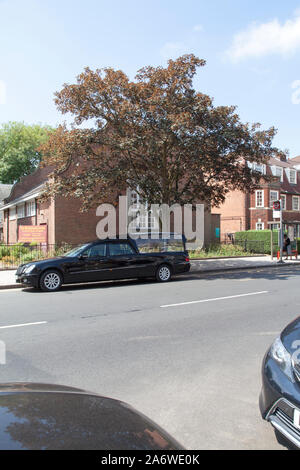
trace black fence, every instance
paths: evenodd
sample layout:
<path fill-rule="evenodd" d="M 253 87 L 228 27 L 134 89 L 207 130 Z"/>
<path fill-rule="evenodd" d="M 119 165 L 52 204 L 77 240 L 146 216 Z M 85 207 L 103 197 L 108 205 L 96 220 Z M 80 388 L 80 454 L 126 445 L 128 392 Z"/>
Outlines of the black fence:
<path fill-rule="evenodd" d="M 40 260 L 52 257 L 62 255 L 73 248 L 78 245 L 71 245 L 66 243 L 58 245 L 40 244 L 0 244 L 0 269 L 17 268 L 20 264 L 27 263 L 33 261 Z"/>

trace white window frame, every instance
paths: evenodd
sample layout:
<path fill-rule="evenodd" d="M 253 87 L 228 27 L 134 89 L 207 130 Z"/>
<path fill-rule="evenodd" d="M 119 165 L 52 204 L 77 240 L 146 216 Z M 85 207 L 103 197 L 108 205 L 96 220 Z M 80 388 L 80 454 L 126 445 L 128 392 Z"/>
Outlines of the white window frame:
<path fill-rule="evenodd" d="M 24 203 L 17 206 L 17 218 L 20 219 L 25 217 L 25 205 Z"/>
<path fill-rule="evenodd" d="M 281 193 L 282 206 L 282 210 L 286 210 L 286 195 L 282 195 Z"/>
<path fill-rule="evenodd" d="M 35 200 L 31 200 L 26 202 L 26 206 L 25 217 L 31 217 L 36 215 L 36 205 Z"/>
<path fill-rule="evenodd" d="M 17 216 L 16 211 L 16 206 L 13 206 L 9 208 L 9 220 L 16 220 Z"/>
<path fill-rule="evenodd" d="M 145 204 L 145 213 L 141 214 L 139 213 L 140 209 L 140 205 L 142 204 L 142 200 L 139 194 L 138 195 L 139 188 L 136 190 L 129 190 L 129 204 L 131 207 L 131 216 L 134 218 L 131 222 L 131 227 L 135 229 L 143 230 L 150 229 L 158 229 L 158 224 L 156 220 L 152 214 L 151 210 L 148 210 L 148 203 Z"/>
<path fill-rule="evenodd" d="M 297 184 L 297 173 L 296 169 L 287 168 L 286 171 L 288 178 L 290 184 Z M 292 173 L 294 175 L 295 179 L 294 181 L 291 181 L 291 177 Z"/>
<path fill-rule="evenodd" d="M 283 182 L 283 167 L 278 166 L 274 165 L 273 166 L 272 164 L 271 169 L 273 176 L 278 177 L 280 180 L 280 182 Z"/>
<path fill-rule="evenodd" d="M 269 193 L 269 199 L 270 207 L 273 208 L 273 202 L 277 201 L 278 200 L 278 196 L 279 192 L 274 190 L 270 190 Z M 271 198 L 271 193 L 276 193 L 276 198 L 274 199 Z"/>
<path fill-rule="evenodd" d="M 292 196 L 292 210 L 295 211 L 300 211 L 299 196 Z M 297 208 L 294 208 L 294 201 L 297 201 Z"/>
<path fill-rule="evenodd" d="M 263 208 L 264 206 L 264 191 L 262 190 L 256 190 L 255 193 L 255 207 L 258 208 Z M 261 205 L 258 205 L 258 193 L 261 193 L 262 197 L 261 198 Z"/>
<path fill-rule="evenodd" d="M 264 230 L 264 223 L 262 222 L 256 222 L 256 230 Z M 258 228 L 258 226 L 261 226 L 261 228 Z"/>
<path fill-rule="evenodd" d="M 264 175 L 266 174 L 266 164 L 259 163 L 259 164 L 255 162 L 250 162 L 248 161 L 247 163 L 248 167 L 254 171 L 256 171 Z"/>

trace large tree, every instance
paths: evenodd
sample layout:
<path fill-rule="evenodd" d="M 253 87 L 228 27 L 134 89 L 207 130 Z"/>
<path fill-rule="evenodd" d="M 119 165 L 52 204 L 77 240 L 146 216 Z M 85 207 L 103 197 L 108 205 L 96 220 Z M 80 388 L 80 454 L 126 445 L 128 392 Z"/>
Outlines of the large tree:
<path fill-rule="evenodd" d="M 0 126 L 0 182 L 9 184 L 17 182 L 20 178 L 33 172 L 37 167 L 41 159 L 41 154 L 37 149 L 47 141 L 49 132 L 51 128 L 47 126 L 35 125 L 26 125 L 21 122 L 9 122 Z"/>
<path fill-rule="evenodd" d="M 253 190 L 261 178 L 261 174 L 250 170 L 244 161 L 264 163 L 277 151 L 272 146 L 272 140 L 276 132 L 274 128 L 262 131 L 259 124 L 248 125 L 241 122 L 234 106 L 214 106 L 212 98 L 193 89 L 193 79 L 198 68 L 205 66 L 205 61 L 191 55 L 185 55 L 175 60 L 169 60 L 167 68 L 149 66 L 139 70 L 133 82 L 121 71 L 110 68 L 93 71 L 87 68 L 77 78 L 77 83 L 71 85 L 65 84 L 60 92 L 56 93 L 55 103 L 62 113 L 70 113 L 75 117 L 71 131 L 65 126 L 60 126 L 44 147 L 45 162 L 56 167 L 50 192 L 82 198 L 84 208 L 103 201 L 108 202 L 114 197 L 113 189 L 138 188 L 139 195 L 150 203 L 192 203 L 200 200 L 217 205 L 223 201 L 228 191 L 232 189 Z M 86 122 L 89 128 L 81 127 Z"/>

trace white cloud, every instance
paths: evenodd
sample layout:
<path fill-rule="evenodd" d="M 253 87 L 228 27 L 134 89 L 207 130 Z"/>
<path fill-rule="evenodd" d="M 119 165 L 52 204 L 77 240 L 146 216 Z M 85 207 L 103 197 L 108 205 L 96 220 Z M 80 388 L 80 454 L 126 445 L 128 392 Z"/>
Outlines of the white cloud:
<path fill-rule="evenodd" d="M 260 24 L 253 23 L 244 31 L 239 32 L 234 36 L 232 44 L 226 54 L 234 63 L 248 57 L 253 57 L 257 58 L 272 54 L 279 54 L 284 57 L 294 54 L 300 47 L 300 12 L 296 11 L 293 19 L 288 20 L 281 24 L 278 19 L 274 19 L 268 22 Z"/>
<path fill-rule="evenodd" d="M 0 105 L 2 104 L 6 104 L 6 83 L 4 81 L 0 80 Z"/>

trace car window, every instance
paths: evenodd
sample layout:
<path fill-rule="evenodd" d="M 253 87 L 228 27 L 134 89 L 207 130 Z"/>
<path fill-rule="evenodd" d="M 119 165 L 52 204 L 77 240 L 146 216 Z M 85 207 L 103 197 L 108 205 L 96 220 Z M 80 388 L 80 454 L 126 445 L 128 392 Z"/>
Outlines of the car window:
<path fill-rule="evenodd" d="M 83 253 L 86 255 L 90 258 L 106 256 L 106 244 L 104 243 L 101 244 L 92 246 L 87 250 Z"/>
<path fill-rule="evenodd" d="M 135 252 L 133 248 L 127 243 L 112 243 L 109 245 L 110 255 L 113 256 L 130 254 L 134 254 Z"/>

